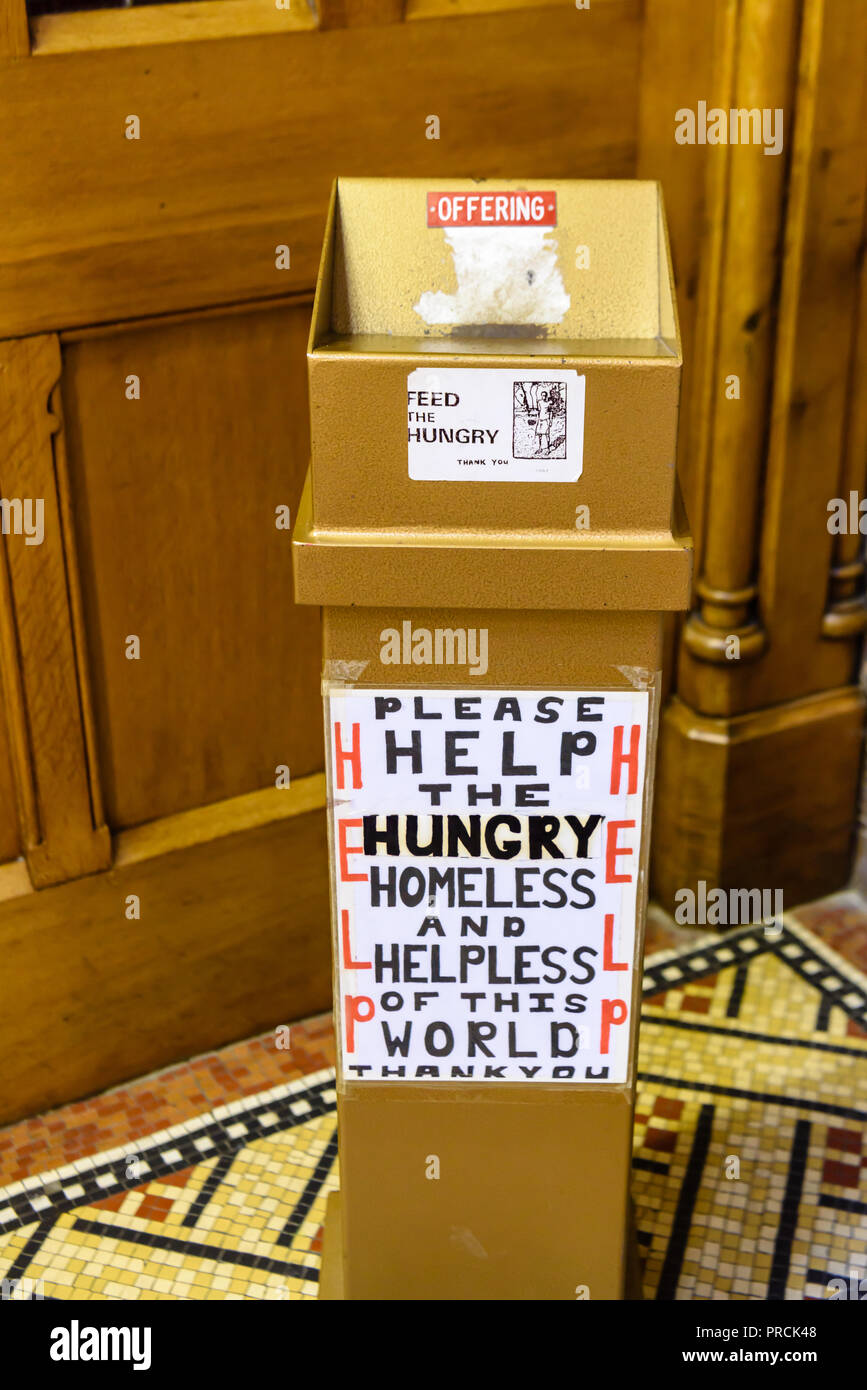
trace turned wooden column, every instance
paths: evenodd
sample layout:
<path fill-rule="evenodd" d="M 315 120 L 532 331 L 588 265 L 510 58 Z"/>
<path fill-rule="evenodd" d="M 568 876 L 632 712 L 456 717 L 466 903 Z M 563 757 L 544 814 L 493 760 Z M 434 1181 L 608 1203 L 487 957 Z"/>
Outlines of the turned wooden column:
<path fill-rule="evenodd" d="M 808 0 L 770 5 L 761 0 L 717 0 L 696 67 L 709 83 L 708 107 L 783 109 L 783 152 L 769 156 L 760 145 L 709 145 L 701 152 L 703 236 L 697 274 L 684 286 L 677 257 L 677 218 L 672 218 L 675 265 L 693 331 L 680 465 L 698 552 L 694 607 L 677 633 L 672 692 L 662 720 L 652 890 L 670 908 L 678 889 L 708 886 L 782 888 L 786 905 L 839 888 L 849 877 L 854 846 L 865 702 L 856 683 L 865 622 L 863 536 L 829 531 L 829 500 L 864 492 L 867 473 L 867 361 L 864 278 L 867 9 L 859 0 Z M 673 179 L 681 149 L 646 137 L 642 171 Z M 674 7 L 657 0 L 659 24 L 673 23 Z"/>

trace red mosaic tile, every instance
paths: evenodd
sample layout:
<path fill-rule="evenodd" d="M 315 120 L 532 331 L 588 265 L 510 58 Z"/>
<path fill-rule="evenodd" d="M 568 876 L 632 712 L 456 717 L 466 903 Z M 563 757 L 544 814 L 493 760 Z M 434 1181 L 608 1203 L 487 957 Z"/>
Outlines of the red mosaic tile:
<path fill-rule="evenodd" d="M 165 1176 L 160 1179 L 161 1183 L 184 1188 L 189 1181 L 194 1169 L 191 1167 Z"/>
<path fill-rule="evenodd" d="M 828 899 L 798 907 L 793 913 L 797 920 L 831 946 L 859 969 L 867 972 L 867 904 L 855 890 L 847 890 Z"/>
<path fill-rule="evenodd" d="M 829 1128 L 827 1132 L 827 1145 L 847 1152 L 860 1154 L 862 1141 L 860 1133 L 837 1128 Z"/>
<path fill-rule="evenodd" d="M 823 1171 L 823 1181 L 834 1185 L 850 1187 L 857 1189 L 859 1185 L 860 1175 L 860 1166 L 848 1165 L 836 1160 L 825 1160 Z"/>
<path fill-rule="evenodd" d="M 647 1129 L 643 1143 L 646 1148 L 662 1152 L 673 1152 L 676 1146 L 677 1138 L 677 1132 L 673 1130 L 662 1130 L 651 1126 Z"/>
<path fill-rule="evenodd" d="M 164 1221 L 172 1206 L 172 1201 L 152 1194 L 147 1194 L 133 1215 L 143 1220 Z"/>
<path fill-rule="evenodd" d="M 711 998 L 703 996 L 685 995 L 681 1005 L 681 1011 L 703 1014 L 708 1014 L 711 1006 Z"/>
<path fill-rule="evenodd" d="M 118 1211 L 123 1203 L 127 1195 L 125 1190 L 111 1196 L 93 1201 L 89 1205 L 95 1208 L 99 1208 L 105 1210 Z"/>
<path fill-rule="evenodd" d="M 662 1096 L 658 1096 L 655 1102 L 653 1110 L 654 1114 L 660 1117 L 670 1119 L 679 1119 L 683 1110 L 684 1102 L 679 1100 L 669 1098 Z"/>

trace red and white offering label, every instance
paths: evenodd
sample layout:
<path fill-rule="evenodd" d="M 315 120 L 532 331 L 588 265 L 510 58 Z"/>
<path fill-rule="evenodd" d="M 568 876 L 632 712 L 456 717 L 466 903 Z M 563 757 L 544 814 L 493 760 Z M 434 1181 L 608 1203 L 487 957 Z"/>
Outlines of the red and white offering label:
<path fill-rule="evenodd" d="M 650 695 L 645 691 L 374 690 L 334 688 L 327 703 L 341 1074 L 347 1080 L 622 1083 L 628 1079 Z"/>
<path fill-rule="evenodd" d="M 556 225 L 556 195 L 555 191 L 533 192 L 429 192 L 427 196 L 427 227 L 552 227 Z"/>

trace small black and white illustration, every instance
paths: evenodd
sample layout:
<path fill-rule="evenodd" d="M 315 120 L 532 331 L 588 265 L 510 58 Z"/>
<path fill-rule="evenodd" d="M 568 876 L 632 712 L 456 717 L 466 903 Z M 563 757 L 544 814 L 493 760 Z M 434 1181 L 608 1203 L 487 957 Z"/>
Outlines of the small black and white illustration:
<path fill-rule="evenodd" d="M 515 381 L 513 391 L 513 457 L 525 459 L 537 458 L 566 459 L 566 384 L 554 381 Z"/>

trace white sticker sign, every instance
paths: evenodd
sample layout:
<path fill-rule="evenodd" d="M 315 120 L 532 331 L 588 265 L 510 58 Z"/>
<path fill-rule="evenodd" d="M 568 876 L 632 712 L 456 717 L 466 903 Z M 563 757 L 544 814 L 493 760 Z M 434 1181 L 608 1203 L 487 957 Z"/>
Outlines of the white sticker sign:
<path fill-rule="evenodd" d="M 341 1071 L 346 1080 L 624 1082 L 628 1077 L 649 700 L 647 691 L 518 691 L 374 690 L 333 688 L 327 698 L 330 792 Z"/>
<path fill-rule="evenodd" d="M 407 378 L 408 474 L 412 480 L 447 481 L 575 482 L 582 473 L 585 378 L 574 370 L 551 369 L 533 371 L 496 368 L 416 369 Z"/>

